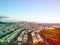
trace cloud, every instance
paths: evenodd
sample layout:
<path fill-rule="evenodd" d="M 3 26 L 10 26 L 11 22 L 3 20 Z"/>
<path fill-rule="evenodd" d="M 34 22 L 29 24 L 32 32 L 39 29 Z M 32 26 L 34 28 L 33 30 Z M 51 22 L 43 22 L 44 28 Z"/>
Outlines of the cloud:
<path fill-rule="evenodd" d="M 0 19 L 5 18 L 9 18 L 5 16 L 0 16 Z"/>

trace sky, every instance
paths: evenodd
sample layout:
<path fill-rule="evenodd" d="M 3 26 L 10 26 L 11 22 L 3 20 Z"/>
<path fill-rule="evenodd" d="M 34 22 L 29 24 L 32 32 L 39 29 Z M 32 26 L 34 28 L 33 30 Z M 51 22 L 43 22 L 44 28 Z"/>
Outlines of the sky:
<path fill-rule="evenodd" d="M 3 16 L 11 17 L 7 19 L 8 21 L 8 19 L 11 20 L 19 21 L 20 20 L 29 21 L 33 21 L 45 23 L 60 23 L 60 0 L 0 0 L 0 15 Z"/>

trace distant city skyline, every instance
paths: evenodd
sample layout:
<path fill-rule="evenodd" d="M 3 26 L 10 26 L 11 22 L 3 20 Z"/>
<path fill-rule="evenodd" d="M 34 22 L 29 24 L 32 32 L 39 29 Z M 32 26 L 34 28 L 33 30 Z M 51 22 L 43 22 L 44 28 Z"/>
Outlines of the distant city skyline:
<path fill-rule="evenodd" d="M 8 21 L 9 20 L 22 21 L 31 21 L 35 22 L 33 21 L 44 23 L 60 23 L 60 0 L 0 0 L 0 16 L 6 16 L 11 18 L 9 18 L 3 19 Z"/>

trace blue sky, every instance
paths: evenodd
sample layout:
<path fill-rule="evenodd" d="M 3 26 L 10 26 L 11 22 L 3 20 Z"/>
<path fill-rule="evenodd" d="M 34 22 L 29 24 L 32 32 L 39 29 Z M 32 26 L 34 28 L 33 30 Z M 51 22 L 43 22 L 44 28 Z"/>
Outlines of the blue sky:
<path fill-rule="evenodd" d="M 59 19 L 60 21 L 60 0 L 0 0 L 0 15 L 5 16 L 7 16 L 12 18 L 16 18 L 17 20 L 17 17 L 19 21 L 21 19 L 26 20 L 32 21 L 45 22 L 56 22 L 60 23 Z"/>

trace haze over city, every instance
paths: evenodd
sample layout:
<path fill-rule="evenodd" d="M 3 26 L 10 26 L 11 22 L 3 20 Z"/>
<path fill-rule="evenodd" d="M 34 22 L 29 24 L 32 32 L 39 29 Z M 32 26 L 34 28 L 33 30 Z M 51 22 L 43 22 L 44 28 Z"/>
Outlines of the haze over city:
<path fill-rule="evenodd" d="M 60 0 L 0 0 L 0 45 L 60 45 Z"/>
<path fill-rule="evenodd" d="M 2 20 L 6 20 L 9 21 L 7 20 L 13 21 L 11 20 L 18 21 L 33 21 L 34 23 L 34 21 L 38 22 L 47 23 L 60 23 L 59 19 L 60 21 L 60 0 L 0 0 L 0 14 L 1 16 L 5 16 L 10 17 Z"/>

